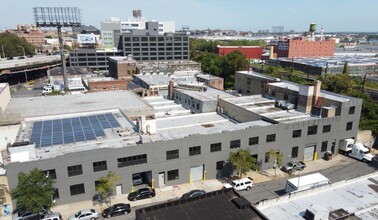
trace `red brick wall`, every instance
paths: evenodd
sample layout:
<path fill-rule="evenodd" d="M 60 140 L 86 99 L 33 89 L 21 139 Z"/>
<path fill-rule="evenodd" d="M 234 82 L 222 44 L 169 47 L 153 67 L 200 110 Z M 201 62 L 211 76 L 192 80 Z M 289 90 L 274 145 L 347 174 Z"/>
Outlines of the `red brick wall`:
<path fill-rule="evenodd" d="M 209 86 L 220 90 L 223 90 L 224 88 L 223 84 L 224 82 L 223 78 L 218 78 L 220 79 L 211 79 L 208 83 Z"/>
<path fill-rule="evenodd" d="M 128 85 L 126 80 L 115 80 L 113 81 L 103 81 L 89 82 L 89 90 L 92 92 L 107 91 L 122 90 L 126 90 L 128 89 Z"/>
<path fill-rule="evenodd" d="M 261 59 L 263 51 L 263 48 L 261 47 L 250 48 L 240 47 L 231 48 L 227 47 L 217 47 L 216 49 L 216 53 L 222 56 L 225 56 L 234 51 L 239 51 L 248 59 Z"/>
<path fill-rule="evenodd" d="M 334 56 L 335 41 L 334 40 L 312 41 L 296 39 L 294 40 L 292 39 L 287 42 L 284 43 L 288 43 L 288 50 L 281 50 L 277 49 L 280 47 L 275 47 L 277 54 L 278 57 L 321 57 Z"/>

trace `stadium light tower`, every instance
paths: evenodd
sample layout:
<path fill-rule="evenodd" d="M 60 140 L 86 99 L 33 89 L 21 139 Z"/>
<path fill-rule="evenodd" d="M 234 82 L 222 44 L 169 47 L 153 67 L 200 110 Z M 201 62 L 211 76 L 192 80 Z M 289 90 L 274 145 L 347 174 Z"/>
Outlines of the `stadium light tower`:
<path fill-rule="evenodd" d="M 64 89 L 67 93 L 69 91 L 68 82 L 67 78 L 66 65 L 63 48 L 63 43 L 62 30 L 61 32 L 62 27 L 81 27 L 81 12 L 79 8 L 75 7 L 34 7 L 33 9 L 35 22 L 37 27 L 56 27 L 58 31 L 59 45 L 60 52 L 62 65 L 62 69 L 64 82 Z"/>

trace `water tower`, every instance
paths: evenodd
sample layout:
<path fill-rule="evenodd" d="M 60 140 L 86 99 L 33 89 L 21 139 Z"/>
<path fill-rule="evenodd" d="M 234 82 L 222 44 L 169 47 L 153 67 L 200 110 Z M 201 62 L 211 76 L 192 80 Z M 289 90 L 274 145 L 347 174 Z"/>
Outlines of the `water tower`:
<path fill-rule="evenodd" d="M 311 23 L 310 26 L 309 30 L 311 38 L 311 41 L 314 41 L 315 39 L 316 24 L 317 23 Z"/>
<path fill-rule="evenodd" d="M 138 18 L 142 17 L 142 11 L 140 9 L 137 9 L 133 10 L 133 16 L 134 18 Z"/>

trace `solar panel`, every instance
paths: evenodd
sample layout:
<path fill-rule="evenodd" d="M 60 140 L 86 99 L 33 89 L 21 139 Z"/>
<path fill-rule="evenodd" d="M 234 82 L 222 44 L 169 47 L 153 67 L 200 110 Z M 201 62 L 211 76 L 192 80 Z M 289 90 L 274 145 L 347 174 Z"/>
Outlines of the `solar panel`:
<path fill-rule="evenodd" d="M 90 140 L 95 140 L 96 137 L 105 136 L 104 129 L 120 127 L 119 123 L 118 123 L 113 114 L 109 113 L 105 114 L 77 117 L 70 118 L 39 121 L 33 123 L 32 132 L 30 138 L 30 142 L 35 143 L 37 147 L 46 147 L 54 145 L 65 144 Z"/>

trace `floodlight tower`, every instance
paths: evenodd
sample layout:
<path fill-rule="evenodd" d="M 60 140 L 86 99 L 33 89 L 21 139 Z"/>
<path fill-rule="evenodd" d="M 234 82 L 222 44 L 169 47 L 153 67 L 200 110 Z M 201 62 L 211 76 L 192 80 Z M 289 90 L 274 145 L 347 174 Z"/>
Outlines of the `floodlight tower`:
<path fill-rule="evenodd" d="M 79 8 L 75 7 L 34 7 L 33 9 L 35 22 L 37 27 L 56 27 L 58 31 L 59 45 L 60 52 L 62 65 L 62 69 L 64 82 L 64 89 L 67 93 L 69 90 L 67 76 L 65 58 L 63 48 L 63 43 L 62 30 L 61 32 L 62 27 L 81 27 L 81 12 Z"/>

